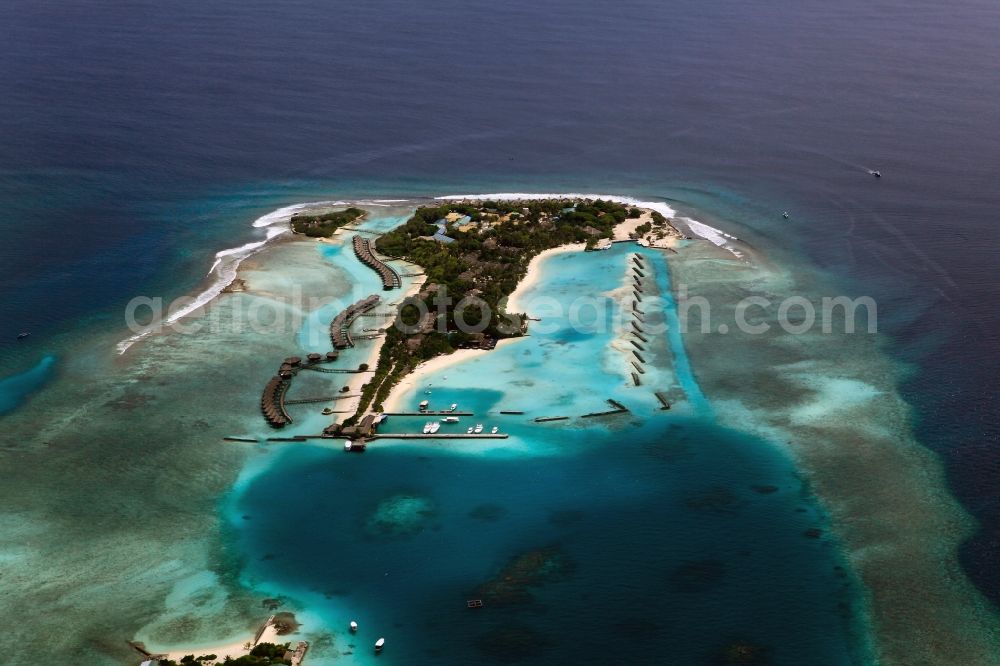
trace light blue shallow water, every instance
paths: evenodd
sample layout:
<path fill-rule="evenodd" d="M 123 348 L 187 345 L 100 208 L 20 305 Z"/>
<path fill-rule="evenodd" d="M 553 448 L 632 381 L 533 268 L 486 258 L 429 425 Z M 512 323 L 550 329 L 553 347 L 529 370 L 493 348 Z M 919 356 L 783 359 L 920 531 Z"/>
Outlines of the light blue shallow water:
<path fill-rule="evenodd" d="M 857 664 L 866 642 L 856 632 L 857 593 L 847 579 L 835 542 L 803 534 L 826 523 L 785 455 L 768 442 L 715 426 L 689 366 L 676 373 L 691 400 L 676 413 L 659 411 L 650 391 L 629 386 L 611 343 L 614 329 L 579 332 L 554 313 L 533 326 L 531 336 L 429 376 L 403 400 L 407 405 L 425 397 L 442 406 L 455 402 L 477 414 L 448 431 L 478 420 L 512 435 L 498 444 L 434 442 L 415 446 L 377 442 L 362 456 L 314 446 L 287 447 L 261 475 L 248 479 L 227 505 L 232 537 L 246 556 L 243 579 L 262 593 L 289 597 L 306 606 L 308 615 L 334 633 L 333 648 L 318 647 L 311 657 L 319 663 L 370 663 L 375 638 L 388 638 L 382 663 L 616 663 L 648 660 L 652 653 L 673 663 L 713 663 L 736 641 L 759 646 L 775 664 Z M 534 289 L 567 308 L 580 295 L 602 293 L 618 285 L 633 247 L 617 246 L 609 252 L 556 255 L 546 263 L 546 278 Z M 523 597 L 470 612 L 464 601 L 485 595 L 479 587 L 497 575 L 511 558 L 537 551 L 557 554 L 561 569 L 539 577 Z M 634 411 L 631 416 L 535 424 L 534 416 L 573 415 L 605 409 L 608 396 L 622 401 Z M 389 417 L 387 431 L 418 431 L 426 418 Z M 667 335 L 658 341 L 684 367 L 683 345 Z M 343 630 L 353 618 L 363 627 L 355 637 Z M 612 307 L 599 323 L 611 324 L 620 312 Z M 526 416 L 500 416 L 499 409 L 526 410 Z M 649 251 L 649 259 L 662 265 L 662 256 Z"/>
<path fill-rule="evenodd" d="M 24 372 L 0 379 L 0 415 L 14 410 L 26 400 L 33 392 L 38 390 L 55 375 L 56 357 L 52 355 L 45 355 L 32 367 Z"/>

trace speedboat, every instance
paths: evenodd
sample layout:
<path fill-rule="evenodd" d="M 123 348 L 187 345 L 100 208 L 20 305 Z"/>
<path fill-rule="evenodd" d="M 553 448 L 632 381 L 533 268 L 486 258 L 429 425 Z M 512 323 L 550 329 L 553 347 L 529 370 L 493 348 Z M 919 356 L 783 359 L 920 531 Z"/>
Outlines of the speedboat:
<path fill-rule="evenodd" d="M 430 434 L 432 434 L 437 433 L 440 429 L 441 426 L 440 423 L 435 422 L 431 424 L 430 430 Z"/>
<path fill-rule="evenodd" d="M 475 427 L 474 432 L 475 434 L 479 434 L 483 432 L 484 426 L 481 424 L 477 424 Z"/>
<path fill-rule="evenodd" d="M 789 219 L 790 216 L 788 212 L 786 210 L 784 213 L 783 211 L 782 217 L 785 219 Z"/>
<path fill-rule="evenodd" d="M 472 434 L 474 430 L 474 428 L 473 427 L 469 427 L 467 430 L 467 434 Z"/>
<path fill-rule="evenodd" d="M 427 434 L 430 433 L 432 424 L 430 423 L 432 422 L 426 422 L 423 428 L 423 434 Z"/>
<path fill-rule="evenodd" d="M 499 427 L 498 426 L 494 426 L 491 430 L 491 434 L 497 434 L 499 429 Z"/>
<path fill-rule="evenodd" d="M 880 171 L 876 170 L 869 170 L 869 174 L 875 177 L 876 178 L 881 178 L 881 174 Z"/>
<path fill-rule="evenodd" d="M 450 411 L 455 411 L 457 408 L 457 403 L 452 403 L 450 407 Z"/>
<path fill-rule="evenodd" d="M 350 624 L 350 630 L 352 633 L 356 633 L 358 629 L 358 623 L 355 621 L 351 621 Z"/>
<path fill-rule="evenodd" d="M 22 332 L 17 335 L 17 339 L 20 340 L 24 339 L 28 337 L 29 337 L 30 333 L 26 332 Z"/>
<path fill-rule="evenodd" d="M 455 423 L 459 422 L 459 417 L 455 416 L 448 416 L 441 419 L 442 424 L 443 423 Z"/>
<path fill-rule="evenodd" d="M 379 638 L 375 643 L 375 652 L 379 652 L 384 648 L 385 640 L 384 638 Z"/>

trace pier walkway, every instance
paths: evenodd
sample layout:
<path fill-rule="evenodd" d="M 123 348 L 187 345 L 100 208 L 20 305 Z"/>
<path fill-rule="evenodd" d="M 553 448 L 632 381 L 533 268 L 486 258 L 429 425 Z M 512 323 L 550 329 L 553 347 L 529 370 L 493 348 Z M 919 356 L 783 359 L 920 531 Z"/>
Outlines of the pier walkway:
<path fill-rule="evenodd" d="M 349 330 L 350 326 L 357 317 L 375 308 L 382 301 L 378 295 L 374 294 L 358 301 L 336 315 L 330 326 L 331 341 L 335 349 L 342 349 L 354 346 Z"/>
<path fill-rule="evenodd" d="M 353 247 L 355 254 L 360 261 L 377 272 L 381 278 L 384 290 L 396 289 L 401 287 L 401 278 L 398 272 L 390 266 L 376 257 L 371 246 L 371 241 L 356 234 L 353 238 Z"/>

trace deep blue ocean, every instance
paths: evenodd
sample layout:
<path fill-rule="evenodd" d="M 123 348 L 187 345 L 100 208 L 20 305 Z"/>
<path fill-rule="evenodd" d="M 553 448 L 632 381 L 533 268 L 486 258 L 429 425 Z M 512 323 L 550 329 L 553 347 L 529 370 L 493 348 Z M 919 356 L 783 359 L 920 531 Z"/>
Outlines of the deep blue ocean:
<path fill-rule="evenodd" d="M 88 348 L 89 338 L 121 329 L 123 305 L 136 294 L 181 295 L 200 283 L 215 251 L 262 238 L 249 222 L 278 206 L 341 194 L 399 196 L 481 191 L 593 191 L 663 197 L 710 220 L 739 220 L 741 239 L 811 261 L 836 276 L 846 293 L 875 296 L 887 352 L 912 367 L 900 389 L 914 410 L 919 440 L 943 459 L 951 491 L 982 526 L 960 553 L 964 572 L 991 601 L 1000 605 L 1000 316 L 997 312 L 1000 191 L 1000 5 L 988 0 L 885 0 L 720 2 L 457 0 L 340 2 L 233 0 L 95 2 L 82 0 L 7 0 L 0 29 L 0 413 L 31 409 L 31 399 L 60 373 L 64 356 Z M 485 502 L 493 479 L 474 461 L 404 460 L 437 473 L 466 475 L 481 493 L 461 500 L 473 507 Z M 592 547 L 566 523 L 557 535 L 568 552 Z M 552 499 L 554 512 L 600 504 L 600 486 L 586 502 Z M 604 619 L 585 617 L 565 630 L 587 632 Z M 638 559 L 634 580 L 658 563 Z M 502 527 L 477 522 L 485 540 Z M 516 490 L 505 504 L 533 499 Z M 782 224 L 782 210 L 791 211 L 796 225 Z M 747 502 L 785 501 L 748 494 Z M 554 588 L 546 604 L 565 603 Z M 612 511 L 598 517 L 615 529 Z"/>

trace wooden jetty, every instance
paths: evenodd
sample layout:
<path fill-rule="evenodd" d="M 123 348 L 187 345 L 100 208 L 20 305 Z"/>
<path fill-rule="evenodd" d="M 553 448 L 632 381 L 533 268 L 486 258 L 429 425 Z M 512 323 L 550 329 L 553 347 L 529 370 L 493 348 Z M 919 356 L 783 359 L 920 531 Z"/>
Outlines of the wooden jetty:
<path fill-rule="evenodd" d="M 633 340 L 629 342 L 640 351 L 645 351 L 645 348 L 637 342 Z"/>
<path fill-rule="evenodd" d="M 645 364 L 646 362 L 642 356 L 636 351 L 633 350 L 632 353 L 638 360 L 640 363 Z"/>
<path fill-rule="evenodd" d="M 632 364 L 635 368 L 640 374 L 645 374 L 645 370 L 637 363 L 634 361 L 632 361 Z"/>
<path fill-rule="evenodd" d="M 668 410 L 672 407 L 670 403 L 663 392 L 655 391 L 654 394 L 661 404 L 661 410 Z"/>
<path fill-rule="evenodd" d="M 289 385 L 290 373 L 281 373 L 289 375 L 288 377 L 280 376 L 272 377 L 265 387 L 261 399 L 261 409 L 269 425 L 276 428 L 281 428 L 293 421 L 285 409 L 285 395 Z"/>
<path fill-rule="evenodd" d="M 353 247 L 355 254 L 362 263 L 376 271 L 381 278 L 384 290 L 391 290 L 401 287 L 401 278 L 397 271 L 376 257 L 371 246 L 371 241 L 356 234 L 353 238 Z"/>
<path fill-rule="evenodd" d="M 553 417 L 538 417 L 533 420 L 537 423 L 551 422 L 556 421 L 569 420 L 570 417 L 566 416 L 557 416 Z"/>
<path fill-rule="evenodd" d="M 228 436 L 223 438 L 224 441 L 240 442 L 247 443 L 256 443 L 257 441 L 256 439 L 239 437 Z"/>
<path fill-rule="evenodd" d="M 309 398 L 290 400 L 285 400 L 285 405 L 318 403 L 327 402 L 348 398 L 358 397 L 358 395 L 340 394 L 341 395 Z"/>
<path fill-rule="evenodd" d="M 474 412 L 443 410 L 425 410 L 427 411 L 405 412 L 383 412 L 387 416 L 474 416 Z"/>
<path fill-rule="evenodd" d="M 638 374 L 633 372 L 631 375 L 635 386 L 641 386 L 641 382 Z"/>
<path fill-rule="evenodd" d="M 507 410 L 500 410 L 499 413 L 505 415 L 522 415 L 526 412 L 523 411 Z"/>
<path fill-rule="evenodd" d="M 358 316 L 373 309 L 379 304 L 381 299 L 378 295 L 374 294 L 358 301 L 336 315 L 331 323 L 330 328 L 331 341 L 335 349 L 341 349 L 354 346 L 350 336 L 349 327 Z"/>
<path fill-rule="evenodd" d="M 414 433 L 377 433 L 368 437 L 369 441 L 381 439 L 423 440 L 427 439 L 432 440 L 447 439 L 451 440 L 464 439 L 505 439 L 510 436 L 505 433 L 439 433 L 434 434 Z"/>
<path fill-rule="evenodd" d="M 632 334 L 634 336 L 640 340 L 644 343 L 648 343 L 648 339 L 643 335 L 639 332 L 633 331 Z"/>

